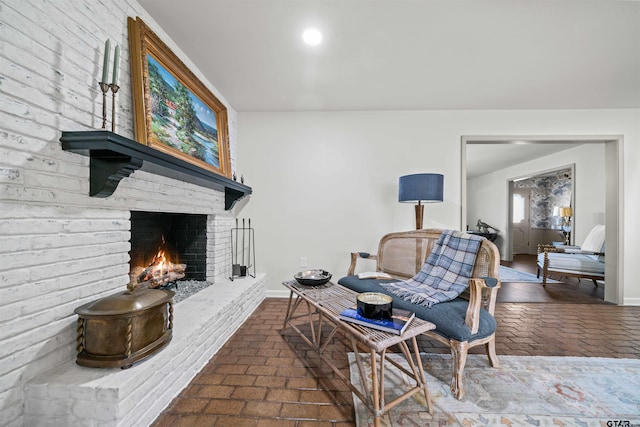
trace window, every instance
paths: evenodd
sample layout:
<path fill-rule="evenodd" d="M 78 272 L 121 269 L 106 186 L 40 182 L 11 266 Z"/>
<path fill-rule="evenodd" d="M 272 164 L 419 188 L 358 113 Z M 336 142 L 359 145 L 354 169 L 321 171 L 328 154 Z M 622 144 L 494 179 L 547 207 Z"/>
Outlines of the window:
<path fill-rule="evenodd" d="M 525 218 L 525 208 L 526 206 L 525 199 L 522 195 L 518 194 L 513 194 L 513 222 L 518 223 L 522 222 Z"/>

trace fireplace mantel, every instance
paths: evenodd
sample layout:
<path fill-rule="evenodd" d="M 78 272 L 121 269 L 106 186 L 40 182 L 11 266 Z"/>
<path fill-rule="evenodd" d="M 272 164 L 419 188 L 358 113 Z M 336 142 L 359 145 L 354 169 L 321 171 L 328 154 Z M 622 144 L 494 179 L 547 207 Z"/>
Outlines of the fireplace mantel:
<path fill-rule="evenodd" d="M 225 210 L 231 209 L 236 201 L 253 192 L 250 187 L 205 169 L 183 160 L 106 130 L 82 131 L 62 132 L 61 142 L 63 150 L 72 152 L 90 157 L 90 197 L 107 197 L 113 194 L 120 181 L 138 169 L 225 192 Z"/>

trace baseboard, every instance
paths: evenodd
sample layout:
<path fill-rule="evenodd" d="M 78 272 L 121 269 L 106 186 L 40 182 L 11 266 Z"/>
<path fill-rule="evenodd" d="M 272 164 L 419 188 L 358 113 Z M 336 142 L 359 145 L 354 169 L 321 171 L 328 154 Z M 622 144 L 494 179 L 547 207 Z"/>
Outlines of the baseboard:
<path fill-rule="evenodd" d="M 640 298 L 624 298 L 624 300 L 623 304 L 626 306 L 640 306 Z"/>
<path fill-rule="evenodd" d="M 266 297 L 269 298 L 288 298 L 290 295 L 290 291 L 286 289 L 282 289 L 274 290 L 267 289 L 266 293 Z"/>

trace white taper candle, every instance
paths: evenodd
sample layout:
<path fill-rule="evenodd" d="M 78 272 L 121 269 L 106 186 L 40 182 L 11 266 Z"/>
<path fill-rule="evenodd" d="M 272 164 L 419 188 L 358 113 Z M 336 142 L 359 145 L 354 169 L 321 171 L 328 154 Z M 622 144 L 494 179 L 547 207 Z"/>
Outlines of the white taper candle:
<path fill-rule="evenodd" d="M 112 84 L 116 85 L 118 84 L 119 66 L 119 62 L 120 50 L 119 45 L 116 45 L 115 49 L 114 58 L 114 66 L 113 73 Z"/>
<path fill-rule="evenodd" d="M 107 83 L 108 74 L 110 58 L 110 41 L 108 38 L 105 43 L 105 49 L 103 66 L 102 83 Z"/>

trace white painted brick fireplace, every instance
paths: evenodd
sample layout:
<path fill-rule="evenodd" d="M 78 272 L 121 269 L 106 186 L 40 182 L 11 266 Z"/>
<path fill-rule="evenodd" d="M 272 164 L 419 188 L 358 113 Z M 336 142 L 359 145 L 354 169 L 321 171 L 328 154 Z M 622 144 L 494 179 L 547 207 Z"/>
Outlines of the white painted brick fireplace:
<path fill-rule="evenodd" d="M 76 0 L 69 2 L 38 0 L 0 0 L 0 315 L 0 424 L 7 426 L 42 425 L 79 425 L 125 425 L 135 419 L 151 421 L 204 364 L 264 298 L 264 274 L 249 282 L 244 279 L 230 283 L 230 230 L 234 222 L 234 211 L 225 211 L 223 192 L 138 170 L 122 181 L 111 198 L 89 197 L 89 158 L 60 149 L 61 131 L 85 131 L 101 127 L 102 96 L 97 84 L 101 74 L 102 49 L 107 38 L 121 47 L 121 87 L 117 95 L 116 133 L 133 139 L 133 132 L 126 21 L 128 16 L 140 16 L 228 108 L 231 161 L 235 165 L 236 113 L 181 51 L 134 0 Z M 76 318 L 72 311 L 80 305 L 125 289 L 129 271 L 130 210 L 207 215 L 207 278 L 215 284 L 206 290 L 203 298 L 186 300 L 176 305 L 173 341 L 165 350 L 128 370 L 102 370 L 75 366 Z M 154 401 L 144 401 L 141 394 L 153 392 Z M 157 374 L 163 364 L 166 370 L 164 375 Z"/>

